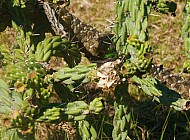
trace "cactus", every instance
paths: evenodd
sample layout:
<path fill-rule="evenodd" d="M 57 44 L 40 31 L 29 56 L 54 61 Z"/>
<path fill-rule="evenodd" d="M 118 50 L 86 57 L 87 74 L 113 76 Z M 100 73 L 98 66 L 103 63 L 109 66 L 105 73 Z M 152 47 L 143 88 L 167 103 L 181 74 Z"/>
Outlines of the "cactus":
<path fill-rule="evenodd" d="M 46 38 L 42 41 L 37 44 L 35 52 L 35 60 L 44 62 L 48 62 L 49 61 L 51 56 L 55 55 L 59 55 L 64 57 L 65 60 L 69 66 L 69 67 L 73 67 L 79 63 L 81 59 L 81 54 L 77 48 L 77 45 L 72 43 L 68 40 L 66 38 L 62 38 L 59 36 L 54 36 L 52 37 L 48 37 Z"/>
<path fill-rule="evenodd" d="M 1 85 L 0 89 L 1 99 L 0 97 L 1 109 L 0 107 L 1 115 L 2 119 L 9 122 L 6 126 L 7 129 L 13 129 L 14 132 L 15 131 L 14 128 L 19 128 L 19 132 L 22 134 L 25 134 L 25 131 L 28 131 L 29 133 L 33 133 L 34 123 L 34 119 L 33 117 L 37 110 L 36 109 L 31 107 L 28 102 L 23 100 L 21 94 L 17 92 L 11 92 L 8 85 L 2 80 L 0 80 Z M 8 135 L 11 135 L 11 132 L 7 132 Z"/>
<path fill-rule="evenodd" d="M 130 106 L 130 102 L 129 98 L 130 98 L 128 91 L 127 92 L 128 85 L 127 83 L 123 83 L 116 86 L 114 93 L 116 98 L 116 101 L 114 103 L 114 108 L 115 112 L 114 116 L 113 123 L 114 128 L 112 132 L 112 136 L 114 140 L 126 139 L 130 139 L 129 135 L 131 127 L 131 115 Z"/>
<path fill-rule="evenodd" d="M 98 114 L 103 110 L 104 106 L 103 101 L 102 103 L 102 98 L 96 98 L 92 101 L 91 101 L 89 105 L 87 104 L 83 101 L 78 101 L 67 103 L 67 105 L 59 104 L 54 105 L 49 104 L 49 108 L 48 106 L 39 107 L 41 106 L 32 106 L 32 104 L 30 104 L 29 100 L 25 99 L 23 99 L 20 93 L 16 92 L 11 92 L 8 85 L 2 80 L 0 80 L 1 85 L 0 90 L 1 95 L 0 102 L 2 104 L 0 108 L 1 114 L 1 118 L 2 116 L 4 120 L 10 120 L 10 124 L 5 127 L 10 128 L 14 128 L 18 129 L 18 131 L 24 134 L 26 130 L 27 131 L 32 133 L 34 128 L 34 122 L 38 122 L 53 123 L 64 121 L 77 121 L 81 122 L 85 119 L 87 115 L 92 114 Z M 84 129 L 89 129 L 89 130 L 92 134 L 92 138 L 97 136 L 95 129 L 91 126 L 90 128 L 89 123 L 85 122 L 85 126 L 79 126 L 82 127 L 88 127 Z"/>
<path fill-rule="evenodd" d="M 139 73 L 137 72 L 144 72 L 148 70 L 150 68 L 152 60 L 151 48 L 146 41 L 145 43 L 134 44 L 132 45 L 134 46 L 128 45 L 129 52 L 131 55 L 132 56 L 128 59 L 126 61 L 123 65 L 122 68 L 121 72 L 125 78 L 126 77 Z"/>
<path fill-rule="evenodd" d="M 117 17 L 116 15 L 115 23 L 113 29 L 115 33 L 116 48 L 119 54 L 123 54 L 127 55 L 128 54 L 127 49 L 127 39 L 130 37 L 134 37 L 140 41 L 147 41 L 148 39 L 148 33 L 147 29 L 148 25 L 148 16 L 151 10 L 151 4 L 150 2 L 145 0 L 141 1 L 137 0 L 131 1 L 133 0 L 123 0 L 121 1 L 117 1 L 116 6 L 116 11 Z"/>
<path fill-rule="evenodd" d="M 185 72 L 189 73 L 190 63 L 189 61 L 190 57 L 190 44 L 189 31 L 190 16 L 189 18 L 190 9 L 189 6 L 190 8 L 190 2 L 187 0 L 186 3 L 186 4 L 183 11 L 183 15 L 184 23 L 182 29 L 182 36 L 184 40 L 185 52 L 185 56 L 186 54 L 187 59 L 184 63 L 183 67 Z"/>
<path fill-rule="evenodd" d="M 54 52 L 55 55 L 56 51 L 56 47 L 61 46 L 62 42 L 62 41 L 61 37 L 57 36 L 53 36 L 55 37 L 50 37 L 46 38 L 42 41 L 37 44 L 35 54 L 35 59 L 38 61 L 42 61 L 46 62 L 47 60 L 47 63 L 50 59 L 50 55 L 51 57 Z"/>
<path fill-rule="evenodd" d="M 42 110 L 39 116 L 35 121 L 38 122 L 53 123 L 57 123 L 63 121 L 71 122 L 74 121 L 83 121 L 88 116 L 86 115 L 94 114 L 98 114 L 103 110 L 104 106 L 104 105 L 101 100 L 103 99 L 101 98 L 96 98 L 92 101 L 91 101 L 89 105 L 83 101 L 79 101 L 71 102 L 67 103 L 67 105 L 57 104 L 58 105 L 51 107 L 53 108 L 42 109 Z"/>
<path fill-rule="evenodd" d="M 115 37 L 114 38 L 116 45 L 116 49 L 119 55 L 123 55 L 126 57 L 126 61 L 123 65 L 121 73 L 122 73 L 124 77 L 128 77 L 128 76 L 136 74 L 139 72 L 143 72 L 147 70 L 147 69 L 150 65 L 152 60 L 151 52 L 151 48 L 147 42 L 148 38 L 148 17 L 150 13 L 152 5 L 150 1 L 143 0 L 141 1 L 137 0 L 131 1 L 133 0 L 123 0 L 121 1 L 117 1 L 116 6 L 116 12 L 117 14 L 113 29 L 115 33 Z"/>
<path fill-rule="evenodd" d="M 93 69 L 95 72 L 96 64 L 97 63 L 92 63 L 88 65 L 81 65 L 83 64 L 78 65 L 73 68 L 64 67 L 62 68 L 58 71 L 54 73 L 53 78 L 54 76 L 54 81 L 58 82 L 60 81 L 65 84 L 69 84 L 86 83 L 90 81 L 90 76 L 92 72 L 93 74 Z"/>
<path fill-rule="evenodd" d="M 85 87 L 87 83 L 96 85 L 101 91 L 108 90 L 108 92 L 114 91 L 114 109 L 114 118 L 109 118 L 112 134 L 112 139 L 130 139 L 132 134 L 131 123 L 130 97 L 128 91 L 129 78 L 139 85 L 146 94 L 152 97 L 158 102 L 173 109 L 178 111 L 189 110 L 189 100 L 169 89 L 154 78 L 148 76 L 141 79 L 135 75 L 146 73 L 150 67 L 152 62 L 152 48 L 149 44 L 148 28 L 148 18 L 153 6 L 158 12 L 167 14 L 170 12 L 174 13 L 176 8 L 174 3 L 163 0 L 149 1 L 151 0 L 117 0 L 115 5 L 116 13 L 113 30 L 114 30 L 113 44 L 118 55 L 117 60 L 110 62 L 110 60 L 102 61 L 103 65 L 94 63 L 86 64 L 80 63 L 81 59 L 81 49 L 86 48 L 85 55 L 88 56 L 87 51 L 91 53 L 91 58 L 101 59 L 100 54 L 104 54 L 101 49 L 104 47 L 106 40 L 110 37 L 105 37 L 106 34 L 101 33 L 91 26 L 82 22 L 68 11 L 65 7 L 69 5 L 70 0 L 48 0 L 50 1 L 36 0 L 5 0 L 0 2 L 0 17 L 4 20 L 0 24 L 0 32 L 12 24 L 12 28 L 17 32 L 17 43 L 13 46 L 1 45 L 0 52 L 1 66 L 5 72 L 4 81 L 0 79 L 0 112 L 4 125 L 1 130 L 0 138 L 3 140 L 6 134 L 8 139 L 34 139 L 36 124 L 45 123 L 50 126 L 54 126 L 58 127 L 58 124 L 63 124 L 62 127 L 68 135 L 74 135 L 73 137 L 86 140 L 89 139 L 95 140 L 101 138 L 99 129 L 105 123 L 98 120 L 98 124 L 93 123 L 92 119 L 103 114 L 108 116 L 106 103 L 109 99 L 103 100 L 100 94 L 91 94 Z M 185 23 L 183 29 L 183 36 L 185 40 L 186 52 L 187 58 L 189 53 L 188 28 L 188 1 L 184 11 L 184 17 Z M 53 69 L 49 68 L 51 56 L 62 57 L 67 64 L 57 69 Z M 184 67 L 189 73 L 189 62 L 184 63 Z M 35 20 L 34 17 L 43 18 L 39 21 Z M 48 37 L 44 37 L 46 33 L 52 33 Z M 107 86 L 99 87 L 102 83 Z M 69 96 L 66 99 L 58 98 Z M 101 80 L 97 78 L 99 73 Z M 66 127 L 70 127 L 69 131 Z M 101 112 L 105 109 L 107 111 Z M 28 138 L 32 135 L 34 137 Z"/>
<path fill-rule="evenodd" d="M 36 99 L 35 103 L 33 102 L 35 105 L 39 105 L 38 101 L 42 103 L 43 104 L 42 102 L 48 102 L 48 99 L 51 95 L 52 90 L 51 81 L 47 81 L 46 75 L 46 71 L 41 64 L 33 60 L 31 60 L 27 62 L 18 62 L 18 63 L 7 66 L 7 72 L 5 78 L 6 76 L 7 81 L 11 83 L 15 90 L 16 91 L 22 93 L 22 98 L 25 100 L 30 100 L 35 97 Z"/>
<path fill-rule="evenodd" d="M 78 122 L 79 124 L 78 123 L 79 134 L 82 138 L 84 140 L 90 140 L 88 139 L 92 140 L 96 140 L 97 138 L 97 133 L 95 129 L 92 125 L 90 125 L 88 121 L 82 120 L 84 121 L 80 121 Z"/>
<path fill-rule="evenodd" d="M 114 103 L 115 113 L 113 123 L 114 128 L 112 132 L 112 136 L 114 140 L 126 139 L 130 139 L 128 135 L 130 129 L 130 125 L 131 115 L 129 112 L 128 107 L 124 105 L 119 105 L 116 103 Z"/>
<path fill-rule="evenodd" d="M 1 47 L 0 51 L 5 58 L 6 63 L 11 63 L 15 61 L 23 61 L 27 60 L 30 55 L 32 55 L 33 47 L 31 41 L 31 37 L 32 33 L 30 31 L 26 32 L 17 24 L 13 21 L 12 20 L 12 25 L 13 29 L 17 32 L 17 39 L 16 37 L 17 44 L 15 46 L 11 47 L 5 46 L 6 45 L 2 46 Z"/>
<path fill-rule="evenodd" d="M 162 65 L 157 65 L 159 66 L 153 65 L 150 71 L 150 76 L 155 78 L 161 82 L 159 83 L 164 83 L 166 86 L 172 90 L 173 90 L 179 93 L 181 97 L 185 99 L 189 99 L 189 85 L 190 87 L 189 79 L 190 81 L 189 77 L 184 75 L 184 73 L 175 73 L 171 72 L 171 69 L 167 69 Z M 185 70 L 184 71 L 184 72 L 188 72 L 188 69 L 187 69 Z M 184 64 L 186 64 L 185 62 Z"/>
<path fill-rule="evenodd" d="M 58 10 L 50 6 L 50 3 L 45 3 L 44 1 L 43 6 L 44 10 L 48 19 L 51 24 L 52 28 L 54 31 L 56 35 L 65 36 L 71 39 L 75 42 L 78 42 L 80 48 L 90 57 L 94 58 L 94 56 L 96 57 L 108 48 L 109 44 L 105 43 L 106 41 L 110 43 L 111 43 L 110 36 L 112 36 L 113 35 L 105 34 L 104 34 L 97 30 L 92 26 L 88 24 L 86 24 L 81 21 L 67 10 L 67 9 L 63 7 Z M 59 15 L 60 19 L 56 19 L 56 15 Z M 60 22 L 61 23 L 56 22 L 59 20 Z"/>
<path fill-rule="evenodd" d="M 153 97 L 155 101 L 156 101 L 163 104 L 163 105 L 168 106 L 178 111 L 187 110 L 189 110 L 189 105 L 190 100 L 185 99 L 181 98 L 179 94 L 176 92 L 171 90 L 165 86 L 161 84 L 155 79 L 149 76 L 141 79 L 136 76 L 133 76 L 133 78 L 134 82 L 138 83 L 144 92 L 148 95 Z"/>

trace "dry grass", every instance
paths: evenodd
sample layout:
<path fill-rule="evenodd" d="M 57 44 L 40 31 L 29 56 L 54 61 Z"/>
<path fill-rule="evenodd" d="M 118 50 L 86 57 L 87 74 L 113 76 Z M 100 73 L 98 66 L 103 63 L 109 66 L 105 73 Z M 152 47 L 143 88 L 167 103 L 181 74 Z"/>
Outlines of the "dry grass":
<path fill-rule="evenodd" d="M 154 62 L 159 64 L 163 64 L 165 67 L 175 69 L 176 73 L 182 70 L 182 66 L 185 59 L 183 40 L 181 36 L 181 28 L 183 24 L 182 15 L 183 8 L 184 6 L 184 2 L 178 1 L 176 0 L 177 6 L 178 4 L 177 9 L 176 16 L 174 17 L 170 15 L 165 15 L 156 13 L 152 13 L 150 17 L 150 24 L 149 28 L 150 34 L 150 43 L 154 46 Z"/>
<path fill-rule="evenodd" d="M 69 11 L 72 13 L 82 21 L 86 23 L 90 24 L 95 27 L 102 32 L 109 32 L 111 31 L 110 26 L 114 20 L 114 14 L 115 16 L 114 9 L 114 0 L 73 0 L 72 2 L 71 0 L 71 4 L 69 7 Z"/>
<path fill-rule="evenodd" d="M 15 44 L 16 40 L 16 33 L 12 30 L 14 29 L 9 28 L 8 27 L 5 31 L 0 33 L 0 45 L 3 44 L 7 45 L 8 46 L 13 46 L 11 45 Z"/>

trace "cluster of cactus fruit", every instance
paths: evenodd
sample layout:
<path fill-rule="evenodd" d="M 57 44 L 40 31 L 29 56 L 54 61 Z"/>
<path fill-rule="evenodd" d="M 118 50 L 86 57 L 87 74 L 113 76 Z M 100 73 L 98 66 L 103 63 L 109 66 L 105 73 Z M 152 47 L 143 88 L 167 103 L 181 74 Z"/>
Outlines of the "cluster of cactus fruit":
<path fill-rule="evenodd" d="M 1 67 L 5 72 L 4 80 L 0 80 L 0 107 L 1 117 L 5 125 L 1 131 L 5 133 L 0 135 L 1 139 L 8 139 L 14 136 L 15 139 L 21 139 L 32 135 L 34 140 L 35 127 L 35 123 L 60 124 L 58 123 L 72 122 L 77 131 L 80 138 L 86 140 L 90 139 L 94 140 L 99 138 L 96 130 L 89 118 L 100 114 L 105 107 L 104 99 L 101 97 L 96 97 L 90 103 L 89 100 L 83 101 L 84 94 L 77 94 L 75 89 L 80 90 L 78 87 L 90 82 L 98 83 L 98 78 L 97 73 L 99 69 L 96 69 L 98 64 L 94 63 L 84 64 L 80 64 L 82 55 L 79 48 L 85 47 L 93 56 L 99 56 L 98 48 L 100 40 L 104 35 L 99 32 L 91 26 L 83 23 L 64 8 L 69 5 L 70 0 L 54 0 L 50 2 L 46 2 L 39 0 L 29 0 L 25 1 L 11 0 L 0 2 L 0 11 L 7 12 L 5 15 L 11 15 L 9 19 L 5 19 L 4 15 L 0 13 L 0 17 L 4 20 L 0 25 L 0 31 L 4 30 L 7 26 L 11 26 L 17 33 L 17 44 L 11 47 L 4 45 L 0 45 L 1 63 Z M 148 71 L 152 63 L 152 48 L 148 42 L 148 20 L 152 7 L 162 13 L 175 12 L 176 6 L 174 3 L 163 0 L 149 1 L 151 0 L 117 0 L 115 5 L 116 13 L 113 30 L 114 31 L 113 42 L 115 46 L 118 58 L 122 60 L 120 65 L 115 68 L 114 72 L 118 72 L 122 79 L 126 79 L 130 78 L 141 87 L 146 94 L 154 98 L 157 102 L 161 103 L 178 111 L 188 110 L 190 101 L 182 98 L 179 94 L 169 89 L 147 74 L 145 78 L 140 78 L 135 75 L 141 75 Z M 126 139 L 130 139 L 129 133 L 131 128 L 131 116 L 130 107 L 126 96 L 128 96 L 126 80 L 121 80 L 116 88 L 115 93 L 117 92 L 116 99 L 114 106 L 114 112 L 112 138 L 116 140 Z M 47 16 L 44 21 L 47 21 L 48 30 L 38 29 L 39 23 L 26 15 L 25 10 L 30 10 L 32 15 L 35 11 L 34 7 L 44 5 L 44 11 L 39 12 L 40 16 Z M 186 53 L 188 59 L 189 57 L 189 38 L 188 33 L 189 3 L 188 0 L 184 12 L 185 23 L 183 29 L 183 36 L 185 41 Z M 67 64 L 57 70 L 48 68 L 49 63 L 53 56 L 63 58 Z M 59 94 L 67 94 L 73 96 L 67 99 L 57 93 L 57 87 L 61 90 Z M 54 36 L 45 37 L 45 33 L 50 31 Z M 185 67 L 189 73 L 190 65 L 186 63 Z M 59 12 L 55 9 L 54 5 L 58 5 Z M 57 101 L 53 98 L 62 98 Z M 60 23 L 57 22 L 59 18 Z"/>

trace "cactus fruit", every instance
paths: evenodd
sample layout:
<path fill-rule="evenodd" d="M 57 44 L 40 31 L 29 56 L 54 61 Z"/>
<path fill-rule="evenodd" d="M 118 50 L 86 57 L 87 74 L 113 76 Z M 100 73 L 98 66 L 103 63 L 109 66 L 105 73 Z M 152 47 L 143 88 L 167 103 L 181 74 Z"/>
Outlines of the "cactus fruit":
<path fill-rule="evenodd" d="M 149 68 L 150 68 L 152 61 L 151 47 L 149 46 L 147 42 L 140 42 L 138 41 L 137 43 L 132 41 L 129 42 L 128 49 L 128 51 L 130 55 L 130 56 L 123 65 L 121 71 L 122 75 L 125 77 L 127 77 L 138 73 L 139 72 L 144 72 Z"/>

